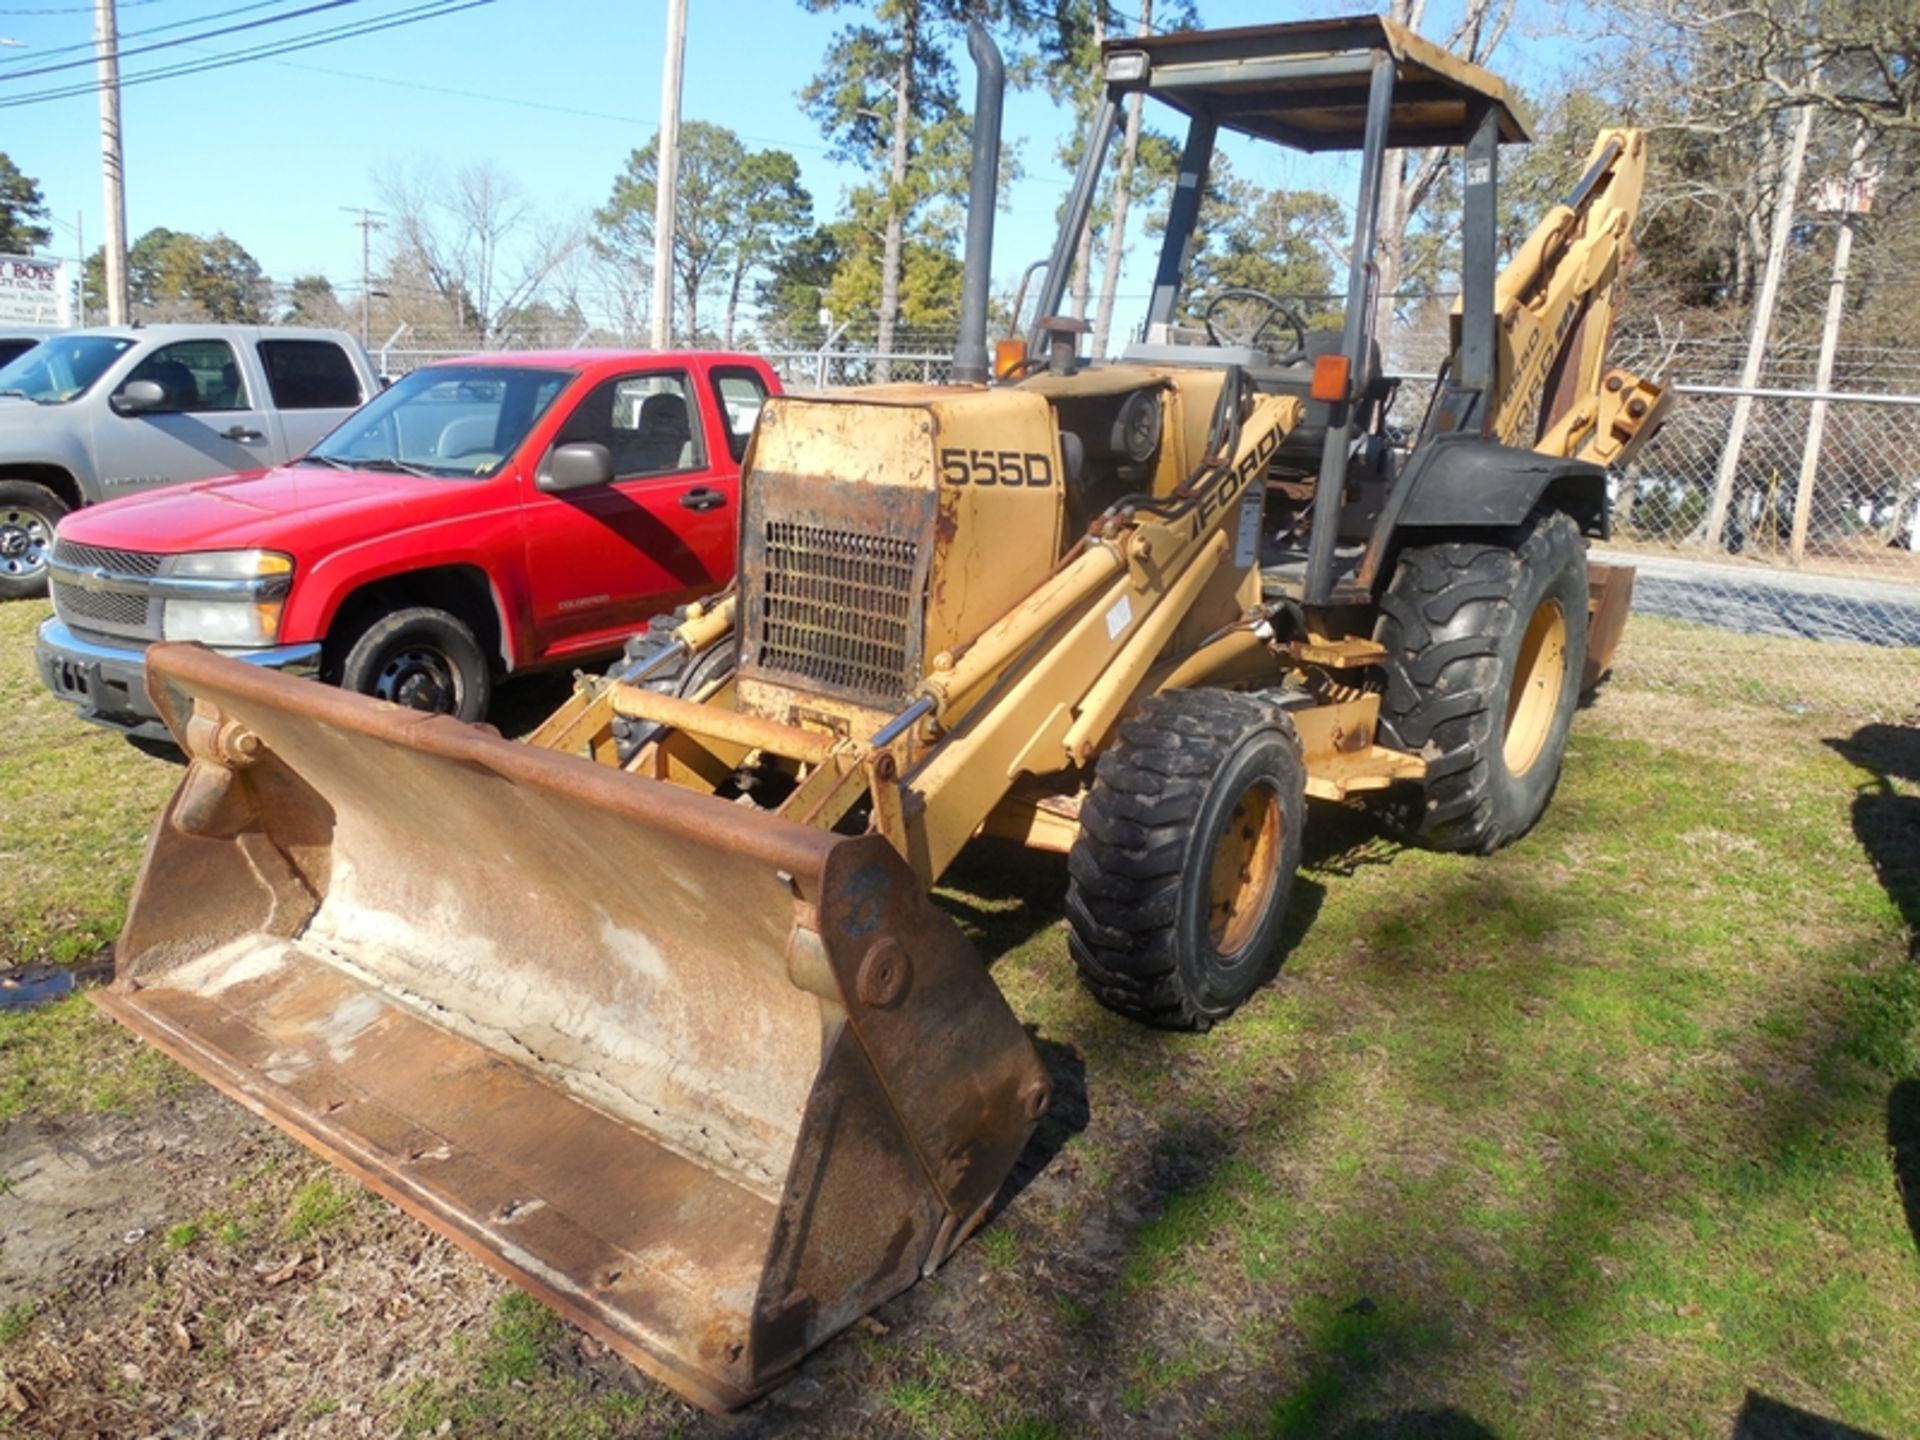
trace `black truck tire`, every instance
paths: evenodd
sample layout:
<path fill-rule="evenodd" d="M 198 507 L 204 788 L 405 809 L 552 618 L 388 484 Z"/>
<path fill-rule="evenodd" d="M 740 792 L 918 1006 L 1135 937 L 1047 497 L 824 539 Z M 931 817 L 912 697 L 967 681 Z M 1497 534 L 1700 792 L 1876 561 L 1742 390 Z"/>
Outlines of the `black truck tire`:
<path fill-rule="evenodd" d="M 1069 858 L 1069 946 L 1082 980 L 1101 1003 L 1125 1015 L 1162 1028 L 1205 1029 L 1232 1012 L 1277 972 L 1284 919 L 1300 855 L 1305 773 L 1298 739 L 1284 709 L 1254 694 L 1194 689 L 1155 696 L 1122 723 L 1115 743 L 1100 757 Z"/>
<path fill-rule="evenodd" d="M 1389 791 L 1385 811 L 1397 829 L 1433 849 L 1488 853 L 1523 836 L 1541 817 L 1557 785 L 1584 664 L 1588 613 L 1587 561 L 1579 530 L 1569 515 L 1546 511 L 1508 535 L 1450 541 L 1402 549 L 1382 601 L 1375 637 L 1389 652 L 1380 728 L 1387 743 L 1427 758 L 1425 780 Z"/>
<path fill-rule="evenodd" d="M 33 481 L 0 478 L 0 600 L 27 599 L 48 594 L 48 560 L 52 553 L 56 523 L 69 512 L 69 505 L 47 488 Z"/>
<path fill-rule="evenodd" d="M 448 714 L 469 723 L 483 719 L 490 703 L 492 676 L 487 658 L 471 628 L 452 613 L 433 607 L 419 606 L 394 611 L 372 621 L 352 643 L 341 666 L 339 682 L 343 688 L 423 711 Z"/>

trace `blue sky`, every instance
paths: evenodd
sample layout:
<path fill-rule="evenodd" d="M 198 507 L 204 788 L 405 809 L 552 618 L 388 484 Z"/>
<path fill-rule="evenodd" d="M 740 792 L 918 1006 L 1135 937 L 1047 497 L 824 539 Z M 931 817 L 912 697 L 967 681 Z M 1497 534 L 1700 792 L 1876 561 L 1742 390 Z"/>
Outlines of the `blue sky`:
<path fill-rule="evenodd" d="M 665 0 L 498 0 L 468 12 L 267 61 L 124 89 L 123 100 L 130 233 L 160 225 L 195 232 L 223 230 L 246 246 L 276 280 L 323 272 L 345 293 L 358 284 L 359 232 L 340 206 L 379 203 L 371 174 L 389 159 L 427 159 L 450 166 L 488 158 L 517 179 L 540 206 L 576 216 L 602 201 L 629 151 L 645 143 L 657 124 Z M 835 163 L 796 99 L 846 15 L 810 14 L 793 0 L 691 0 L 683 115 L 730 126 L 753 146 L 786 148 L 796 156 L 823 219 L 855 174 Z M 72 255 L 76 222 L 93 249 L 102 234 L 96 97 L 89 95 L 0 111 L 0 148 L 40 183 L 57 221 L 54 251 Z M 995 271 L 1004 282 L 1047 249 L 1068 178 L 1054 159 L 1066 114 L 1037 93 L 1010 97 L 1004 133 L 1023 138 L 1026 175 L 999 220 Z M 90 39 L 90 14 L 31 15 L 55 0 L 1 1 L 0 52 L 0 94 L 91 78 L 91 69 L 4 83 L 7 70 L 82 56 L 46 52 Z M 1522 82 L 1550 72 L 1557 49 L 1544 0 L 1522 0 L 1523 15 L 1500 60 Z M 149 65 L 400 9 L 406 0 L 370 0 L 341 10 L 123 64 L 128 76 Z M 1331 4 L 1277 5 L 1271 0 L 1200 0 L 1207 26 L 1261 23 L 1350 8 Z M 231 8 L 235 0 L 122 0 L 121 30 L 129 33 Z M 1238 169 L 1266 183 L 1313 183 L 1312 163 L 1267 150 L 1257 160 L 1234 156 Z M 1130 247 L 1122 295 L 1144 292 L 1152 261 L 1150 246 L 1136 238 Z"/>

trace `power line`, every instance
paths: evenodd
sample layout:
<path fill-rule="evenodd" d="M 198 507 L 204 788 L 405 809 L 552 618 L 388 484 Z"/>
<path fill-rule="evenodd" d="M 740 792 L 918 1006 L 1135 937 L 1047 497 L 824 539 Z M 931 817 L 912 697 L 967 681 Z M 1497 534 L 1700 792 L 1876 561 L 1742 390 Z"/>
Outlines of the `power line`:
<path fill-rule="evenodd" d="M 464 0 L 460 3 L 449 3 L 445 0 L 428 0 L 427 4 L 396 12 L 376 21 L 363 21 L 222 54 L 219 58 L 158 68 L 120 79 L 121 87 L 193 74 L 266 59 L 440 17 L 490 4 L 495 0 Z M 95 93 L 101 87 L 95 82 L 42 91 L 0 100 L 0 110 Z"/>
<path fill-rule="evenodd" d="M 112 58 L 117 60 L 258 28 L 311 14 L 360 3 L 364 0 L 321 0 L 302 8 L 235 24 L 193 35 L 131 47 L 120 45 L 112 53 Z M 97 57 L 89 57 L 21 70 L 10 70 L 4 79 L 11 80 L 93 65 Z"/>
<path fill-rule="evenodd" d="M 94 13 L 94 5 L 85 5 L 41 8 L 20 8 L 10 7 L 0 10 L 0 17 L 35 17 Z M 160 0 L 118 0 L 118 9 L 134 8 L 146 4 L 160 3 Z"/>
<path fill-rule="evenodd" d="M 136 31 L 122 32 L 122 40 L 138 38 L 226 18 L 233 15 L 254 11 L 285 3 L 287 0 L 253 0 L 253 2 L 209 15 L 200 15 L 188 20 L 175 21 Z M 94 41 L 88 40 L 55 47 L 34 47 L 32 53 L 24 56 L 9 57 L 0 64 L 8 67 L 24 65 L 55 55 L 81 51 L 94 51 Z M 128 0 L 119 0 L 120 8 L 125 8 Z"/>

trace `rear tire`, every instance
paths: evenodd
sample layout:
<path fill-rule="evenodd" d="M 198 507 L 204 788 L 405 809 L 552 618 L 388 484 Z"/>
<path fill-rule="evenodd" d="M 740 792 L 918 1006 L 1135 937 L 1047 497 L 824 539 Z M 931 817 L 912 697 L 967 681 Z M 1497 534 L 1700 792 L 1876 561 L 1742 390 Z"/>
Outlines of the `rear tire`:
<path fill-rule="evenodd" d="M 484 718 L 491 698 L 491 669 L 473 631 L 454 614 L 432 607 L 409 607 L 375 619 L 351 645 L 341 666 L 340 683 L 343 688 L 425 712 L 448 714 L 471 724 Z"/>
<path fill-rule="evenodd" d="M 48 561 L 51 555 L 57 522 L 69 513 L 70 506 L 39 483 L 21 480 L 0 480 L 0 600 L 36 598 L 48 594 Z"/>
<path fill-rule="evenodd" d="M 1402 550 L 1382 603 L 1375 638 L 1390 651 L 1380 727 L 1387 743 L 1427 758 L 1426 779 L 1397 789 L 1387 798 L 1387 816 L 1399 831 L 1436 850 L 1488 853 L 1521 837 L 1540 819 L 1557 784 L 1584 667 L 1588 608 L 1586 558 L 1578 527 L 1565 513 L 1538 514 L 1508 539 L 1452 541 Z"/>
<path fill-rule="evenodd" d="M 1278 971 L 1281 933 L 1300 854 L 1305 774 L 1298 738 L 1283 709 L 1253 694 L 1198 689 L 1155 696 L 1121 724 L 1116 742 L 1101 758 L 1080 815 L 1081 832 L 1069 855 L 1069 947 L 1083 981 L 1103 1005 L 1164 1029 L 1205 1029 L 1229 1015 Z"/>

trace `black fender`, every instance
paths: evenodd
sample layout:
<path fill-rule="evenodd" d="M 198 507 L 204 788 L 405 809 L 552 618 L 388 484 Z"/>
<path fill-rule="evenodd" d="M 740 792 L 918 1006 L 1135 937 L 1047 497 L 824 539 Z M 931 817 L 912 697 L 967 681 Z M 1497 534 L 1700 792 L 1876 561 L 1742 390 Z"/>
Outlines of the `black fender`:
<path fill-rule="evenodd" d="M 1386 561 L 1405 531 L 1488 530 L 1520 526 L 1537 510 L 1558 510 L 1569 514 L 1587 537 L 1608 539 L 1610 511 L 1605 468 L 1591 463 L 1509 446 L 1465 432 L 1431 438 L 1415 447 L 1374 525 L 1363 575 L 1377 585 L 1388 577 Z"/>

